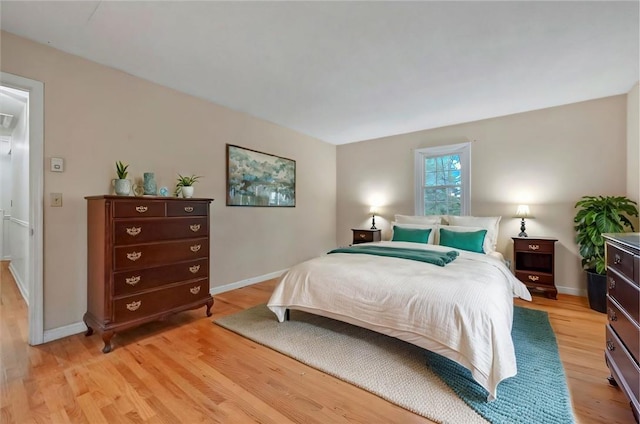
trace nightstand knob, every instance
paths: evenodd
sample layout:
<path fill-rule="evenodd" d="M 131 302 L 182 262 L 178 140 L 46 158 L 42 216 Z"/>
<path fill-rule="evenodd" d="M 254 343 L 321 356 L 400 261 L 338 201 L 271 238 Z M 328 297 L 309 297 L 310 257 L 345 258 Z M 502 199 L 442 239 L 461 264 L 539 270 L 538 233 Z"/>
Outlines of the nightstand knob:
<path fill-rule="evenodd" d="M 611 340 L 607 340 L 606 346 L 608 351 L 613 351 L 615 350 L 615 346 Z"/>
<path fill-rule="evenodd" d="M 529 244 L 528 247 L 531 250 L 539 250 L 540 246 L 536 244 L 536 245 Z"/>
<path fill-rule="evenodd" d="M 528 275 L 528 279 L 532 281 L 534 281 L 534 282 L 539 280 L 539 277 L 534 275 Z"/>

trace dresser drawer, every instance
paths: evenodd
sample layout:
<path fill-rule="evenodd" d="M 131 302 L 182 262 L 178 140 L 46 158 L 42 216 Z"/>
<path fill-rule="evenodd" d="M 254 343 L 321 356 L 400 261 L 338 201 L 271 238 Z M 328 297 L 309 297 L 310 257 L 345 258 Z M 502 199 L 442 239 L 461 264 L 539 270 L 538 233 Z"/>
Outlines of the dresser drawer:
<path fill-rule="evenodd" d="M 629 351 L 637 363 L 640 358 L 640 329 L 634 322 L 629 320 L 627 316 L 623 313 L 615 302 L 614 303 L 609 297 L 607 300 L 607 313 L 609 326 L 613 329 Z"/>
<path fill-rule="evenodd" d="M 114 300 L 114 320 L 123 322 L 151 316 L 157 314 L 167 312 L 173 309 L 199 301 L 205 298 L 209 297 L 209 279 L 202 279 L 197 281 L 193 281 L 183 284 L 162 289 L 129 296 Z"/>
<path fill-rule="evenodd" d="M 626 389 L 631 391 L 637 403 L 640 399 L 640 369 L 635 361 L 631 357 L 629 353 L 610 326 L 606 326 L 606 355 L 609 360 L 610 367 L 614 367 L 619 378 L 625 381 L 620 382 Z"/>
<path fill-rule="evenodd" d="M 115 247 L 114 252 L 114 270 L 120 270 L 132 268 L 145 268 L 174 262 L 190 260 L 209 257 L 209 238 L 194 239 L 156 243 L 143 244 Z"/>
<path fill-rule="evenodd" d="M 615 300 L 639 325 L 640 323 L 639 319 L 640 311 L 640 289 L 639 287 L 620 275 L 613 268 L 609 268 L 607 275 L 607 288 L 609 296 Z"/>
<path fill-rule="evenodd" d="M 516 278 L 525 283 L 531 285 L 539 285 L 543 286 L 548 285 L 554 286 L 554 279 L 553 275 L 545 273 L 541 273 L 525 271 L 516 271 Z"/>
<path fill-rule="evenodd" d="M 114 242 L 116 245 L 137 244 L 145 242 L 179 239 L 197 237 L 202 237 L 208 235 L 208 219 L 205 217 L 181 218 L 164 219 L 162 218 L 154 219 L 132 219 L 118 220 L 114 221 Z"/>
<path fill-rule="evenodd" d="M 123 201 L 114 201 L 114 218 L 127 217 L 165 217 L 165 201 L 123 200 Z"/>
<path fill-rule="evenodd" d="M 167 216 L 207 216 L 208 212 L 208 202 L 184 201 L 173 201 L 167 203 Z"/>
<path fill-rule="evenodd" d="M 543 241 L 532 239 L 533 240 L 514 239 L 514 249 L 517 251 L 525 251 L 541 253 L 554 253 L 554 242 Z"/>
<path fill-rule="evenodd" d="M 208 259 L 197 259 L 197 260 L 182 262 L 175 264 L 137 270 L 121 271 L 114 274 L 114 296 L 118 297 L 151 289 L 172 283 L 183 281 L 208 277 Z"/>
<path fill-rule="evenodd" d="M 606 253 L 607 257 L 607 268 L 614 270 L 620 274 L 623 275 L 633 282 L 634 278 L 634 255 L 611 244 L 607 244 L 607 249 Z M 637 280 L 635 284 L 638 284 Z"/>

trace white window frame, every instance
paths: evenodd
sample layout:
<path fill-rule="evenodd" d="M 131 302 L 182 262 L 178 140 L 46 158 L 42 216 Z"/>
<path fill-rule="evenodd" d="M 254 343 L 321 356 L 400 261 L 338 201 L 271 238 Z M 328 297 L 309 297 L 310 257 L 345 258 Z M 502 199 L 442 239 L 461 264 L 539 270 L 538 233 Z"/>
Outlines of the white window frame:
<path fill-rule="evenodd" d="M 471 191 L 471 159 L 471 142 L 417 149 L 414 151 L 415 165 L 414 169 L 415 187 L 415 215 L 424 216 L 424 185 L 425 171 L 424 166 L 426 158 L 446 155 L 459 154 L 461 162 L 461 215 L 471 215 L 470 205 Z"/>

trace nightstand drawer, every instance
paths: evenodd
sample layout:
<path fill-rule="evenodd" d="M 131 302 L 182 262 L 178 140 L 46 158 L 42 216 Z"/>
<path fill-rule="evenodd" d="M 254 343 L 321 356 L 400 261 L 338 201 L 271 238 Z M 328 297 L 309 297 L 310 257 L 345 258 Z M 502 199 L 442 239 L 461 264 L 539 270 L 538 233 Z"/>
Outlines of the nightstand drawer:
<path fill-rule="evenodd" d="M 549 242 L 545 240 L 540 240 L 534 239 L 528 240 L 518 239 L 514 239 L 514 247 L 516 251 L 526 251 L 538 253 L 554 253 L 554 242 Z"/>
<path fill-rule="evenodd" d="M 382 231 L 378 230 L 353 229 L 352 228 L 353 234 L 353 244 L 381 241 L 381 232 Z"/>
<path fill-rule="evenodd" d="M 534 272 L 520 271 L 516 271 L 516 277 L 521 281 L 526 283 L 530 285 L 543 285 L 554 286 L 554 280 L 553 275 L 549 274 L 540 273 Z"/>

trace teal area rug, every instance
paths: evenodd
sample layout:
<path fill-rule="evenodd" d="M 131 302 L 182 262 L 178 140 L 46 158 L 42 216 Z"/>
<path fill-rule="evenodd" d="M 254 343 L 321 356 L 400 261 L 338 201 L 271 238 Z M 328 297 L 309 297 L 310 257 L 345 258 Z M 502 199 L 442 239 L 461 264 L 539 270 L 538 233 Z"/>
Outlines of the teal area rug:
<path fill-rule="evenodd" d="M 491 423 L 528 424 L 555 424 L 574 423 L 571 402 L 564 371 L 558 352 L 557 342 L 546 312 L 519 307 L 515 307 L 512 333 L 515 349 L 518 371 L 516 376 L 503 381 L 498 385 L 497 399 L 492 402 L 486 402 L 487 392 L 474 382 L 470 372 L 456 363 L 432 352 L 426 352 L 428 362 L 434 372 L 462 399 L 472 408 Z"/>

